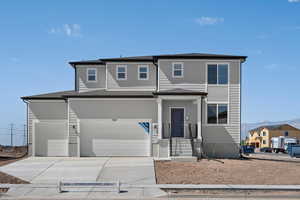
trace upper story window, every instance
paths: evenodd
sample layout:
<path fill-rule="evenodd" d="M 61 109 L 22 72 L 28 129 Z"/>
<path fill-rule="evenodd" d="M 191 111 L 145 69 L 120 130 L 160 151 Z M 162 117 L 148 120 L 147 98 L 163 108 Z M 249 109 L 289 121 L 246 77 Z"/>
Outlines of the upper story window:
<path fill-rule="evenodd" d="M 224 84 L 228 84 L 228 64 L 209 64 L 207 65 L 208 69 L 208 84 L 218 84 L 222 85 Z"/>
<path fill-rule="evenodd" d="M 117 80 L 127 80 L 127 66 L 125 65 L 117 65 L 116 70 L 116 74 Z"/>
<path fill-rule="evenodd" d="M 175 78 L 183 78 L 184 69 L 183 64 L 184 63 L 178 62 L 174 62 L 176 63 L 172 63 L 172 77 Z"/>
<path fill-rule="evenodd" d="M 207 107 L 207 123 L 210 124 L 227 124 L 228 122 L 228 105 L 226 104 L 208 104 Z"/>
<path fill-rule="evenodd" d="M 266 136 L 266 132 L 264 130 L 263 132 L 263 136 Z"/>
<path fill-rule="evenodd" d="M 284 133 L 284 137 L 285 135 L 286 137 L 289 135 L 288 131 L 285 131 Z"/>
<path fill-rule="evenodd" d="M 97 69 L 95 68 L 88 68 L 87 71 L 87 81 L 90 82 L 96 82 L 97 80 Z"/>
<path fill-rule="evenodd" d="M 149 78 L 149 66 L 147 65 L 139 65 L 138 70 L 138 80 L 148 80 Z"/>

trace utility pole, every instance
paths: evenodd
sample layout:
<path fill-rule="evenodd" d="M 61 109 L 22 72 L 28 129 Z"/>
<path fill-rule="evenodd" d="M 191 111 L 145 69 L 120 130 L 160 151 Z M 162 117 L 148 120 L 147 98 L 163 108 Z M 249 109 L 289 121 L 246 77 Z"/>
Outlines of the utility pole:
<path fill-rule="evenodd" d="M 13 145 L 13 128 L 14 124 L 12 122 L 10 126 L 11 142 L 11 148 Z"/>

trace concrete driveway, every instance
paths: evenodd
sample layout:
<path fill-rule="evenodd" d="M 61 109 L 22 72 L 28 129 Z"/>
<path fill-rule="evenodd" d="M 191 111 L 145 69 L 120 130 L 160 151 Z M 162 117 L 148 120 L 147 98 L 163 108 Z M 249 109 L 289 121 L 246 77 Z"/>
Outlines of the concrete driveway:
<path fill-rule="evenodd" d="M 115 181 L 120 180 L 120 181 L 132 184 L 155 184 L 155 176 L 153 160 L 151 157 L 112 157 L 84 158 L 75 158 L 41 157 L 32 157 L 1 167 L 0 170 L 8 174 L 15 176 L 33 183 L 38 183 L 57 184 L 60 180 L 65 181 Z"/>
<path fill-rule="evenodd" d="M 6 196 L 14 199 L 26 197 L 31 198 L 31 197 L 36 198 L 36 197 L 43 198 L 47 197 L 68 198 L 78 197 L 83 198 L 96 198 L 100 197 L 111 198 L 126 197 L 135 198 L 160 196 L 166 194 L 159 189 L 151 188 L 130 188 L 125 192 L 120 194 L 116 193 L 115 188 L 106 190 L 102 188 L 93 187 L 77 188 L 68 189 L 68 191 L 63 193 L 58 193 L 57 185 L 59 181 L 66 181 L 70 182 L 75 181 L 87 181 L 112 182 L 120 180 L 123 183 L 135 185 L 141 185 L 156 184 L 153 158 L 149 157 L 109 157 L 87 158 L 37 157 L 32 157 L 1 167 L 0 166 L 0 171 L 31 182 L 33 184 L 16 186 L 12 188 L 7 192 Z"/>

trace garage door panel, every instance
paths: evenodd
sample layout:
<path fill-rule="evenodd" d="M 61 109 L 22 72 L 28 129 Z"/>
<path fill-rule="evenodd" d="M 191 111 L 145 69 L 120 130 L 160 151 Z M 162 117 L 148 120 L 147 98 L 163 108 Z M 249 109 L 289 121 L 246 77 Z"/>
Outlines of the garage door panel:
<path fill-rule="evenodd" d="M 35 134 L 35 155 L 40 156 L 67 156 L 67 149 L 68 145 L 67 134 L 67 122 L 65 121 L 45 122 L 40 121 L 40 122 L 35 123 L 34 136 Z"/>
<path fill-rule="evenodd" d="M 120 119 L 116 120 L 106 119 L 101 119 L 97 120 L 80 120 L 80 137 L 81 155 L 84 156 L 149 156 L 150 152 L 150 147 L 149 134 L 144 128 L 139 125 L 139 122 L 146 121 L 150 123 L 149 120 L 128 119 L 124 120 Z"/>

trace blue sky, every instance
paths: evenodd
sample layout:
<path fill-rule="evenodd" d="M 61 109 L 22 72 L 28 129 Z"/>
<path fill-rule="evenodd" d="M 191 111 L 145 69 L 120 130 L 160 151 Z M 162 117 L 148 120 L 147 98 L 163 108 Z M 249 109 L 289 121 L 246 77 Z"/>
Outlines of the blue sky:
<path fill-rule="evenodd" d="M 1 98 L 0 111 L 0 128 L 5 128 L 13 121 L 19 128 L 25 121 L 25 104 L 20 100 L 20 96 L 73 89 L 73 69 L 66 63 L 72 60 L 93 59 L 103 57 L 130 56 L 154 54 L 196 52 L 235 54 L 248 56 L 248 60 L 243 66 L 242 97 L 242 122 L 273 121 L 300 118 L 300 95 L 299 84 L 300 64 L 299 60 L 300 52 L 300 0 L 230 0 L 222 1 L 218 0 L 172 1 L 139 0 L 107 1 L 12 1 L 1 1 L 0 12 L 0 64 L 1 68 L 0 81 Z"/>

